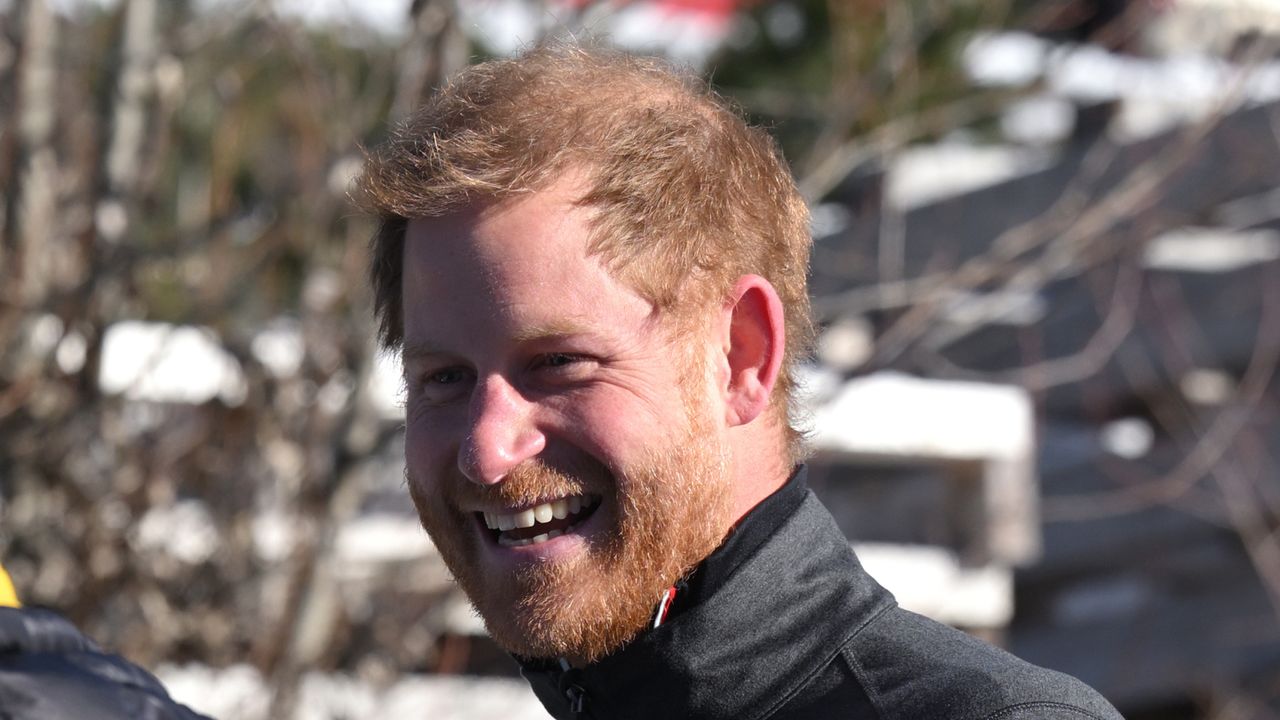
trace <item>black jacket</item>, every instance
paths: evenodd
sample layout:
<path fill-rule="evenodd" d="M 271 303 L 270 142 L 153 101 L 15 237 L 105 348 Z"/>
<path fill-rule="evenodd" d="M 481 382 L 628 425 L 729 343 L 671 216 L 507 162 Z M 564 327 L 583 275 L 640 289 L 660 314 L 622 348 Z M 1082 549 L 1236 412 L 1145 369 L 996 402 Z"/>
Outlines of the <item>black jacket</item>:
<path fill-rule="evenodd" d="M 209 720 L 172 700 L 157 679 L 146 671 L 118 656 L 104 653 L 69 622 L 51 611 L 2 607 L 0 611 L 0 720 Z"/>
<path fill-rule="evenodd" d="M 890 594 L 865 573 L 831 515 L 805 487 L 802 469 L 789 483 L 747 515 L 722 547 L 706 559 L 681 587 L 667 623 L 647 631 L 623 649 L 588 667 L 563 671 L 553 663 L 523 661 L 521 670 L 548 711 L 557 719 L 634 720 L 662 718 L 769 720 L 1116 720 L 1121 716 L 1096 693 L 1072 677 L 1030 665 L 973 637 L 899 608 Z"/>

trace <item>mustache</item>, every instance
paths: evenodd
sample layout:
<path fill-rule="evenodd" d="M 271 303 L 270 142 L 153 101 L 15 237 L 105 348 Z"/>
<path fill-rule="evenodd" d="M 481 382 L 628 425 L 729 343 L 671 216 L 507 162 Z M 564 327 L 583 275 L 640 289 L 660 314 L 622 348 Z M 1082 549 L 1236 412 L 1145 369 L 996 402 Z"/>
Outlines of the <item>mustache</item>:
<path fill-rule="evenodd" d="M 459 474 L 455 482 L 450 483 L 456 503 L 470 504 L 522 506 L 561 497 L 588 493 L 591 487 L 600 488 L 599 482 L 591 482 L 579 475 L 559 470 L 538 459 L 530 459 L 512 469 L 501 481 L 488 485 L 482 485 L 472 482 Z"/>

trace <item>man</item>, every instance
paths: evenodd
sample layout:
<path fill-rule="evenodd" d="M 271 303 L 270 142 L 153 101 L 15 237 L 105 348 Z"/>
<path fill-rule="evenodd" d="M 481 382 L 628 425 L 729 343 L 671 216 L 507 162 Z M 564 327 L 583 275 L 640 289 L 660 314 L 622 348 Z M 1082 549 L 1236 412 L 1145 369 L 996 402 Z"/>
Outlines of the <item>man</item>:
<path fill-rule="evenodd" d="M 805 284 L 810 240 L 806 208 L 770 138 L 746 125 L 698 82 L 649 61 L 571 47 L 552 47 L 466 70 L 371 155 L 360 184 L 362 198 L 383 220 L 373 243 L 372 276 L 383 343 L 402 350 L 407 384 L 406 455 L 409 490 L 426 529 L 497 642 L 513 653 L 546 708 L 558 718 L 1116 718 L 1106 701 L 1070 678 L 1028 665 L 965 635 L 904 611 L 862 569 L 831 518 L 804 486 L 802 436 L 787 421 L 794 402 L 791 369 L 813 338 Z"/>

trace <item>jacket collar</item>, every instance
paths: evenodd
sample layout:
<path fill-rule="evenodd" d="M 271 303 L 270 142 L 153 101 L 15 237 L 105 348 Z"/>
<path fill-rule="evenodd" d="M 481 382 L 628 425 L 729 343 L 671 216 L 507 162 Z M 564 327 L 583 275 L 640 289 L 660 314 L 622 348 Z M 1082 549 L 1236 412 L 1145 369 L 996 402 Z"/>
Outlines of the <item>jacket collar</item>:
<path fill-rule="evenodd" d="M 827 511 L 805 486 L 802 467 L 783 488 L 752 510 L 722 547 L 701 563 L 677 596 L 677 605 L 664 625 L 644 632 L 621 650 L 585 668 L 566 671 L 551 663 L 523 662 L 522 672 L 548 711 L 556 718 L 761 718 L 787 700 L 869 620 L 893 603 L 892 597 L 862 570 L 849 544 Z M 574 714 L 573 700 L 579 700 L 582 713 Z"/>

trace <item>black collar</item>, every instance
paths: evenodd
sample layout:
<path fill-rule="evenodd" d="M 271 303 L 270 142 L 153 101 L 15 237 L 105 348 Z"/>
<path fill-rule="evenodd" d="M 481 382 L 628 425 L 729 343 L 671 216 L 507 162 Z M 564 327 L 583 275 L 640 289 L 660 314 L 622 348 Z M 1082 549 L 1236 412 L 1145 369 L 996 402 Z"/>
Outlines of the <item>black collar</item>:
<path fill-rule="evenodd" d="M 644 632 L 624 648 L 586 668 L 565 670 L 552 662 L 522 661 L 522 672 L 550 713 L 557 718 L 609 718 L 618 720 L 663 717 L 748 719 L 762 716 L 789 697 L 851 637 L 873 617 L 894 603 L 891 596 L 862 571 L 847 541 L 827 511 L 805 487 L 803 467 L 781 488 L 750 512 L 721 547 L 707 558 L 684 584 L 685 595 L 664 625 Z"/>
<path fill-rule="evenodd" d="M 668 621 L 688 607 L 699 605 L 717 588 L 721 587 L 729 577 L 771 537 L 800 506 L 807 494 L 807 468 L 801 464 L 793 472 L 786 483 L 750 510 L 737 524 L 721 546 L 704 560 L 687 578 L 677 582 L 675 598 L 668 613 Z"/>

